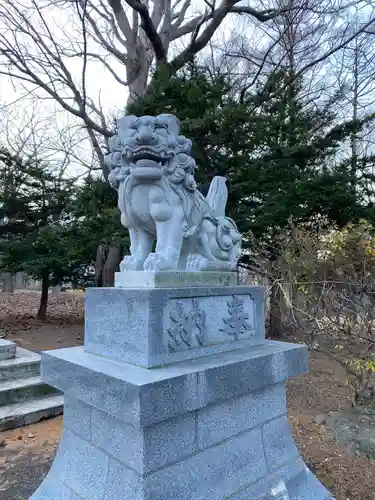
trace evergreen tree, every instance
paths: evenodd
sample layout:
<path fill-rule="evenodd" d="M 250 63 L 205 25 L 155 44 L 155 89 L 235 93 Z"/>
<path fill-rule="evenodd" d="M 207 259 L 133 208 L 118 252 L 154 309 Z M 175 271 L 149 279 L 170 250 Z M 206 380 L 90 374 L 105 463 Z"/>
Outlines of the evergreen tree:
<path fill-rule="evenodd" d="M 337 123 L 332 109 L 340 103 L 340 95 L 333 97 L 329 103 L 321 106 L 307 101 L 303 96 L 303 79 L 291 77 L 290 71 L 281 70 L 271 75 L 261 91 L 248 90 L 236 93 L 228 78 L 191 65 L 184 71 L 168 79 L 159 74 L 159 82 L 144 99 L 134 104 L 129 111 L 135 114 L 156 114 L 167 112 L 177 115 L 181 120 L 182 132 L 193 141 L 193 153 L 199 167 L 198 178 L 203 195 L 213 175 L 225 175 L 228 179 L 229 196 L 227 212 L 237 223 L 245 238 L 244 243 L 250 245 L 254 238 L 266 246 L 270 269 L 277 258 L 279 236 L 288 226 L 291 218 L 297 223 L 306 223 L 322 216 L 342 227 L 349 222 L 365 218 L 375 221 L 370 192 L 375 180 L 370 169 L 363 170 L 353 191 L 351 161 L 337 162 L 337 154 L 348 139 L 375 117 L 371 116 L 360 122 Z M 273 286 L 271 296 L 270 330 L 274 336 L 281 336 L 279 287 Z M 246 253 L 242 259 L 250 263 L 250 256 Z"/>
<path fill-rule="evenodd" d="M 303 97 L 303 81 L 296 78 L 291 92 L 282 92 L 291 75 L 282 71 L 270 76 L 266 85 L 261 92 L 248 91 L 236 95 L 229 79 L 221 75 L 212 74 L 192 64 L 184 71 L 167 80 L 160 75 L 159 85 L 153 87 L 153 92 L 131 106 L 129 113 L 154 115 L 165 112 L 172 113 L 180 117 L 182 132 L 193 141 L 193 153 L 199 168 L 197 176 L 202 191 L 206 191 L 208 184 L 214 175 L 227 176 L 230 193 L 228 204 L 228 214 L 236 220 L 241 231 L 245 234 L 249 232 L 256 237 L 269 237 L 286 227 L 291 216 L 296 222 L 309 220 L 317 214 L 324 215 L 341 225 L 367 215 L 369 207 L 364 205 L 353 193 L 350 182 L 350 173 L 341 165 L 335 166 L 335 155 L 349 136 L 363 126 L 363 122 L 337 124 L 331 109 L 333 104 L 338 104 L 339 96 L 335 97 L 330 104 L 319 108 L 314 104 L 306 103 Z"/>
<path fill-rule="evenodd" d="M 107 182 L 101 179 L 88 177 L 82 185 L 78 187 L 73 201 L 70 206 L 72 219 L 72 223 L 70 227 L 71 232 L 77 235 L 82 243 L 79 249 L 82 265 L 80 271 L 74 278 L 75 285 L 84 286 L 93 285 L 98 286 L 108 286 L 114 282 L 114 273 L 118 268 L 118 263 L 121 259 L 122 254 L 129 250 L 129 238 L 127 230 L 122 226 L 117 205 L 117 193 Z M 92 272 L 95 263 L 95 276 Z"/>
<path fill-rule="evenodd" d="M 29 276 L 42 282 L 41 302 L 38 317 L 44 318 L 46 314 L 49 287 L 68 282 L 78 287 L 93 285 L 99 286 L 113 282 L 115 266 L 110 265 L 113 258 L 117 263 L 121 257 L 119 253 L 128 249 L 128 238 L 126 230 L 121 224 L 117 206 L 117 194 L 105 181 L 89 177 L 81 184 L 65 179 L 38 162 L 24 162 L 3 150 L 0 153 L 0 221 L 0 269 L 13 273 L 23 271 Z M 100 275 L 95 275 L 94 269 L 99 243 L 99 258 L 104 254 L 108 257 Z"/>
<path fill-rule="evenodd" d="M 3 149 L 0 153 L 0 175 L 2 189 L 0 195 L 0 267 L 3 271 L 14 273 L 22 270 L 29 276 L 42 282 L 42 291 L 38 317 L 43 320 L 46 315 L 49 286 L 64 282 L 79 264 L 74 253 L 77 242 L 69 240 L 70 233 L 68 232 L 69 218 L 67 207 L 73 192 L 73 183 L 62 178 L 43 165 L 37 162 L 24 162 Z"/>

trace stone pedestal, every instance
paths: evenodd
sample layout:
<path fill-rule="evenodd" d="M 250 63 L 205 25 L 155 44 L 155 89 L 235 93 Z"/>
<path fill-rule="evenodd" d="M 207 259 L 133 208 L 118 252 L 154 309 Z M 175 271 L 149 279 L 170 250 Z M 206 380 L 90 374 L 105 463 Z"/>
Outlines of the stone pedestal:
<path fill-rule="evenodd" d="M 263 293 L 259 287 L 218 286 L 186 288 L 155 288 L 155 282 L 148 287 L 87 290 L 86 302 L 85 346 L 42 353 L 42 374 L 44 380 L 65 393 L 64 429 L 57 455 L 49 473 L 31 500 L 274 500 L 325 500 L 332 497 L 305 466 L 295 445 L 286 415 L 285 386 L 288 377 L 306 372 L 307 366 L 307 349 L 303 346 L 264 340 Z"/>

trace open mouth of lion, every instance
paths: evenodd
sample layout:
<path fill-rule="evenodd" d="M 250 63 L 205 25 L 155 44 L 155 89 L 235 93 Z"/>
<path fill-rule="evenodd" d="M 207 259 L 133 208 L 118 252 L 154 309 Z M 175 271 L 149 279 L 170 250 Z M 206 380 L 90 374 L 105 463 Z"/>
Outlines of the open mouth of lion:
<path fill-rule="evenodd" d="M 158 153 L 148 148 L 139 148 L 131 153 L 131 173 L 134 178 L 148 180 L 158 180 L 162 178 L 163 174 L 163 160 L 166 154 L 163 152 Z"/>
<path fill-rule="evenodd" d="M 161 162 L 154 159 L 147 158 L 142 158 L 131 164 L 131 173 L 133 177 L 138 179 L 153 180 L 157 180 L 162 178 L 163 174 L 163 166 Z"/>
<path fill-rule="evenodd" d="M 157 153 L 149 148 L 139 148 L 132 152 L 132 161 L 137 165 L 139 161 L 143 161 L 156 162 L 158 163 L 162 161 L 164 154 L 164 152 Z"/>

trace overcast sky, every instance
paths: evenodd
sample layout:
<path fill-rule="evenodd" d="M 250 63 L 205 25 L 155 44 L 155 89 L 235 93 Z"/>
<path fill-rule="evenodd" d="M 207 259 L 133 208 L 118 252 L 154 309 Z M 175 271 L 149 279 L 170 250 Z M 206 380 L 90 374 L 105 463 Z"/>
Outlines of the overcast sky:
<path fill-rule="evenodd" d="M 0 106 L 3 106 L 2 110 L 3 118 L 0 124 L 0 140 L 16 148 L 24 136 L 30 141 L 29 128 L 37 123 L 37 138 L 44 146 L 40 148 L 44 156 L 50 145 L 53 158 L 57 159 L 62 155 L 55 152 L 59 149 L 60 133 L 71 126 L 81 122 L 65 111 L 42 91 L 34 91 L 31 96 L 20 83 L 16 81 L 11 82 L 7 77 L 0 75 Z M 116 114 L 125 108 L 127 97 L 127 89 L 118 83 L 100 63 L 90 62 L 87 71 L 87 86 L 88 94 L 96 103 L 100 102 L 107 117 Z M 59 38 L 73 36 L 75 28 L 69 10 L 59 10 L 50 13 L 49 26 L 55 26 L 56 34 Z M 216 36 L 217 41 L 230 38 L 234 28 L 233 20 L 236 20 L 235 29 L 243 29 L 245 22 L 237 17 L 228 18 Z M 261 46 L 267 43 L 267 37 L 261 34 L 261 31 L 255 32 L 252 23 L 248 23 L 248 35 L 254 38 L 254 50 L 260 50 Z M 80 156 L 88 161 L 91 155 L 91 144 L 87 141 L 75 149 L 76 156 Z M 71 60 L 69 62 L 72 74 L 79 80 L 81 75 L 81 61 Z M 81 135 L 74 131 L 72 135 L 80 140 Z M 73 158 L 72 164 L 76 170 L 77 161 Z M 201 0 L 196 0 L 195 7 L 201 4 Z M 267 24 L 262 26 L 267 31 Z M 125 78 L 124 70 L 121 75 Z M 29 85 L 28 90 L 32 89 Z"/>
<path fill-rule="evenodd" d="M 37 129 L 37 136 L 44 145 L 40 148 L 44 157 L 50 141 L 52 151 L 58 148 L 58 139 L 61 131 L 74 124 L 81 124 L 80 120 L 74 117 L 64 110 L 42 90 L 37 89 L 29 84 L 24 84 L 15 79 L 11 80 L 4 75 L 0 75 L 0 109 L 2 116 L 0 127 L 0 141 L 10 145 L 14 149 L 18 148 L 24 137 L 31 141 L 30 131 L 33 127 Z M 126 87 L 118 83 L 109 72 L 99 63 L 91 61 L 87 67 L 86 87 L 87 93 L 95 103 L 100 103 L 107 117 L 120 114 L 125 108 L 128 94 Z M 58 9 L 49 12 L 49 26 L 59 40 L 69 38 L 74 35 L 75 27 L 72 21 L 71 11 Z M 83 62 L 76 59 L 67 61 L 72 74 L 80 81 Z M 219 38 L 230 36 L 233 29 L 232 20 L 227 20 L 223 25 L 217 36 Z M 87 141 L 79 150 L 82 157 L 89 158 L 91 154 L 91 144 Z M 111 64 L 119 70 L 119 74 L 125 79 L 125 72 L 120 65 L 112 60 Z M 195 0 L 191 14 L 197 13 L 197 6 L 201 6 L 201 1 Z M 61 156 L 54 153 L 55 160 Z M 30 45 L 27 50 L 35 50 Z M 91 50 L 97 50 L 96 46 Z M 74 19 L 78 19 L 77 14 Z"/>

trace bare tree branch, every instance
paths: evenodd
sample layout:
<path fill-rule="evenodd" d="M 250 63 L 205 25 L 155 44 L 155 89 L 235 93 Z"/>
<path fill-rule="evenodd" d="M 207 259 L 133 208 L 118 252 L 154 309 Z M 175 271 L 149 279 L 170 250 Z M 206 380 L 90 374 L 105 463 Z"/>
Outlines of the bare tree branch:
<path fill-rule="evenodd" d="M 133 33 L 126 14 L 122 6 L 121 1 L 115 0 L 108 0 L 108 3 L 112 10 L 119 27 L 124 35 L 125 39 L 128 44 L 132 43 L 133 39 Z"/>
<path fill-rule="evenodd" d="M 31 0 L 26 8 L 20 0 L 3 0 L 0 10 L 0 74 L 7 75 L 14 83 L 17 79 L 26 91 L 42 89 L 38 94 L 42 100 L 47 96 L 57 102 L 63 110 L 82 120 L 86 129 L 97 138 L 97 133 L 109 138 L 111 133 L 98 111 L 97 99 L 90 96 L 90 72 L 94 68 L 102 68 L 115 84 L 119 84 L 129 93 L 128 104 L 143 95 L 152 81 L 151 71 L 160 64 L 165 65 L 172 74 L 194 58 L 203 49 L 216 41 L 216 37 L 228 16 L 240 15 L 251 20 L 258 32 L 262 30 L 262 23 L 268 22 L 263 38 L 266 42 L 265 48 L 240 53 L 236 47 L 226 55 L 234 54 L 230 69 L 238 81 L 254 82 L 283 63 L 281 59 L 273 60 L 278 38 L 269 29 L 275 19 L 302 11 L 326 15 L 334 11 L 333 18 L 343 8 L 349 5 L 343 3 L 335 9 L 324 0 L 305 0 L 301 2 L 289 0 L 273 0 L 274 7 L 256 9 L 239 0 L 205 0 L 201 3 L 207 9 L 197 16 L 191 0 L 61 0 L 43 3 L 38 0 Z M 328 46 L 327 39 L 321 33 L 320 52 L 316 57 L 312 57 L 315 46 L 310 49 L 308 62 L 298 70 L 304 74 L 342 49 L 351 37 L 344 33 L 341 41 Z M 54 9 L 66 10 L 74 6 L 69 12 L 75 27 L 68 34 L 56 26 Z M 68 63 L 73 59 L 81 64 L 78 71 Z M 360 28 L 367 32 L 371 30 L 371 21 Z M 177 40 L 181 40 L 182 50 L 176 44 Z M 212 45 L 212 61 L 216 51 Z M 124 108 L 127 96 L 124 92 Z M 284 57 L 291 56 L 285 51 Z"/>
<path fill-rule="evenodd" d="M 83 39 L 83 50 L 82 55 L 83 61 L 81 73 L 82 100 L 82 104 L 83 112 L 86 113 L 86 84 L 87 62 L 87 34 L 86 25 L 87 15 L 86 17 L 87 9 L 87 0 L 82 0 L 81 3 L 82 9 L 82 13 L 78 2 L 77 7 L 79 17 L 81 22 Z"/>
<path fill-rule="evenodd" d="M 174 37 L 171 38 L 174 39 L 176 32 L 177 28 L 179 28 L 184 20 L 186 15 L 187 11 L 191 5 L 191 0 L 185 0 L 179 12 L 174 14 L 172 17 L 173 21 L 175 18 L 175 24 L 174 22 L 172 26 L 174 33 Z M 178 0 L 172 8 L 173 12 L 180 2 Z"/>
<path fill-rule="evenodd" d="M 147 35 L 154 50 L 156 59 L 159 61 L 166 61 L 167 54 L 165 52 L 162 42 L 158 33 L 152 21 L 148 8 L 142 3 L 138 0 L 126 0 L 126 3 L 136 11 L 140 15 L 141 21 L 141 26 Z M 121 0 L 108 0 L 111 7 L 115 15 L 123 10 L 121 4 Z"/>

